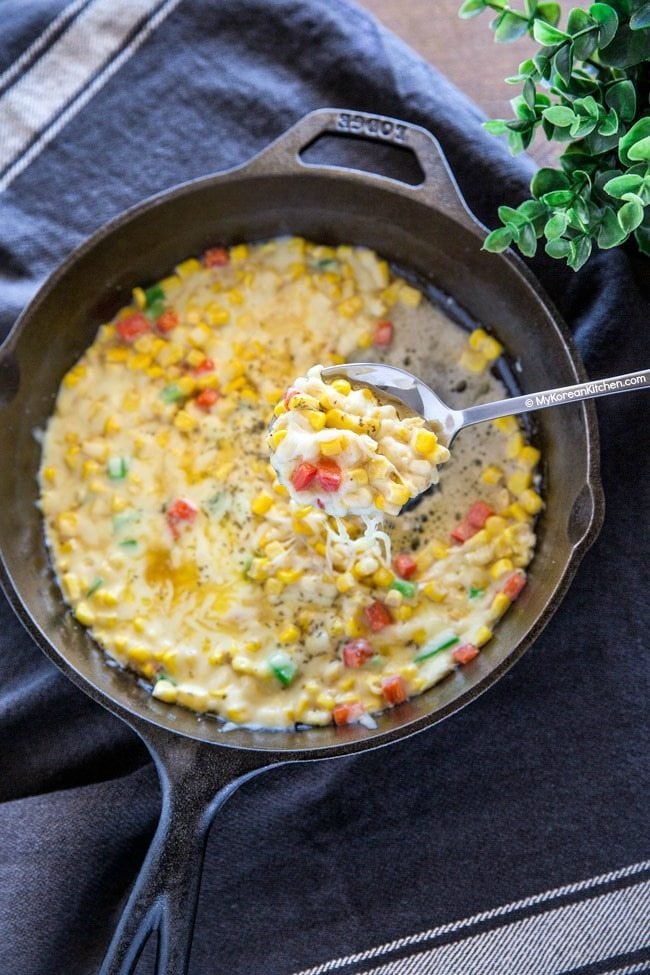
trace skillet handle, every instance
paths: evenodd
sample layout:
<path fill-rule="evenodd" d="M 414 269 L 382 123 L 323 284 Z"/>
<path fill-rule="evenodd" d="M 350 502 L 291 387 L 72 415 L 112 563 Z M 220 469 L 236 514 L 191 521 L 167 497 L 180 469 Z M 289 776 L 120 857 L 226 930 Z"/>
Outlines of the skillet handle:
<path fill-rule="evenodd" d="M 149 727 L 145 730 L 134 724 L 134 728 L 144 741 L 154 760 L 161 783 L 162 805 L 160 820 L 146 857 L 123 912 L 100 970 L 100 975 L 132 975 L 149 936 L 158 933 L 155 975 L 185 975 L 188 971 L 205 848 L 210 825 L 217 811 L 243 783 L 275 765 L 263 764 L 257 753 L 225 748 L 209 749 L 194 741 Z"/>
<path fill-rule="evenodd" d="M 377 141 L 412 151 L 424 174 L 423 183 L 415 185 L 374 173 L 370 174 L 379 181 L 386 182 L 403 195 L 416 198 L 442 212 L 477 235 L 484 237 L 488 231 L 469 210 L 437 139 L 423 127 L 394 118 L 357 111 L 326 108 L 316 110 L 306 115 L 241 168 L 241 172 L 255 172 L 258 167 L 267 176 L 275 161 L 284 174 L 289 169 L 303 174 L 307 171 L 326 170 L 330 173 L 337 170 L 345 172 L 346 180 L 359 171 L 348 167 L 307 163 L 301 157 L 301 153 L 320 136 L 330 134 L 348 138 Z"/>

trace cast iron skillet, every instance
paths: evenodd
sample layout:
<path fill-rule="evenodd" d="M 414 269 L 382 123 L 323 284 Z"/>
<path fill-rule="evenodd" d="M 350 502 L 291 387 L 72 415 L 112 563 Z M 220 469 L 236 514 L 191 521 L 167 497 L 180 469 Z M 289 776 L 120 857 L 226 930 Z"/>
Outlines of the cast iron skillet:
<path fill-rule="evenodd" d="M 176 262 L 217 242 L 251 241 L 290 232 L 326 243 L 348 242 L 367 245 L 447 292 L 476 319 L 491 325 L 519 365 L 519 385 L 529 391 L 583 381 L 586 377 L 567 332 L 531 275 L 512 254 L 492 255 L 479 249 L 486 230 L 468 212 L 436 140 L 424 129 L 389 118 L 324 109 L 310 114 L 245 166 L 184 184 L 137 206 L 110 223 L 76 251 L 40 290 L 0 349 L 0 455 L 13 460 L 0 473 L 1 582 L 14 609 L 38 645 L 71 680 L 137 731 L 151 752 L 163 787 L 161 820 L 102 967 L 104 975 L 132 972 L 149 933 L 158 930 L 158 975 L 179 975 L 187 970 L 205 839 L 215 812 L 244 781 L 280 763 L 332 758 L 384 745 L 423 730 L 467 704 L 497 680 L 527 649 L 551 617 L 602 521 L 603 503 L 597 472 L 597 433 L 593 403 L 581 403 L 539 413 L 538 441 L 545 459 L 546 508 L 539 524 L 539 542 L 526 589 L 477 660 L 418 698 L 380 716 L 376 731 L 357 726 L 290 732 L 238 730 L 223 732 L 217 721 L 153 699 L 130 674 L 110 665 L 64 605 L 49 566 L 40 515 L 36 507 L 39 448 L 33 432 L 45 426 L 62 376 L 91 342 L 98 326 L 129 300 L 132 287 L 160 279 Z M 419 186 L 348 168 L 307 164 L 300 154 L 325 132 L 400 146 L 414 154 L 424 176 Z"/>

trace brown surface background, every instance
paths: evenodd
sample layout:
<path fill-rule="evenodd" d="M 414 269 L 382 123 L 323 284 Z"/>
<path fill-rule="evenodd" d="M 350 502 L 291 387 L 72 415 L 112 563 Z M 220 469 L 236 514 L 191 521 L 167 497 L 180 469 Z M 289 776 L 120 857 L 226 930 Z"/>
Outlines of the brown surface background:
<path fill-rule="evenodd" d="M 492 118 L 511 118 L 513 113 L 508 100 L 521 93 L 521 86 L 505 84 L 506 77 L 516 74 L 519 63 L 536 52 L 539 47 L 528 36 L 507 44 L 497 44 L 489 25 L 494 15 L 493 11 L 486 11 L 470 20 L 462 20 L 457 16 L 462 0 L 356 0 L 359 4 L 374 15 L 453 82 Z M 540 164 L 553 165 L 555 151 L 539 133 L 529 152 Z M 569 7 L 586 6 L 586 0 L 574 0 L 563 8 L 563 23 Z"/>

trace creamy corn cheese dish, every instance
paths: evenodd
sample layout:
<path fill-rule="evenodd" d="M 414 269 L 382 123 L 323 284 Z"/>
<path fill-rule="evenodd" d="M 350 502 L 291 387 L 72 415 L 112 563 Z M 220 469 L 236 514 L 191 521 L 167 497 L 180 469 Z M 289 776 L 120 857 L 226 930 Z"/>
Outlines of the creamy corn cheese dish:
<path fill-rule="evenodd" d="M 495 624 L 521 590 L 535 543 L 533 520 L 542 506 L 536 472 L 539 455 L 513 417 L 467 430 L 458 437 L 438 489 L 411 511 L 365 534 L 359 517 L 332 518 L 309 498 L 291 498 L 270 465 L 267 438 L 274 408 L 295 376 L 305 375 L 315 362 L 330 366 L 350 358 L 383 358 L 408 368 L 417 348 L 417 369 L 424 379 L 431 377 L 453 407 L 505 394 L 489 367 L 502 351 L 495 339 L 480 328 L 468 335 L 367 248 L 317 246 L 300 238 L 282 238 L 251 246 L 215 247 L 178 265 L 173 274 L 147 289 L 135 288 L 132 303 L 100 328 L 95 341 L 64 378 L 43 440 L 40 499 L 52 561 L 62 591 L 76 618 L 114 661 L 137 672 L 156 698 L 220 716 L 225 722 L 273 728 L 374 721 L 371 715 L 421 692 L 479 653 Z"/>
<path fill-rule="evenodd" d="M 341 378 L 327 384 L 322 377 L 322 365 L 311 367 L 306 376 L 294 381 L 275 411 L 276 418 L 269 436 L 272 466 L 294 502 L 314 504 L 332 516 L 358 515 L 366 519 L 375 519 L 383 512 L 396 516 L 407 502 L 439 480 L 437 466 L 449 459 L 449 452 L 421 417 L 379 401 L 369 388 L 353 389 L 347 380 Z"/>

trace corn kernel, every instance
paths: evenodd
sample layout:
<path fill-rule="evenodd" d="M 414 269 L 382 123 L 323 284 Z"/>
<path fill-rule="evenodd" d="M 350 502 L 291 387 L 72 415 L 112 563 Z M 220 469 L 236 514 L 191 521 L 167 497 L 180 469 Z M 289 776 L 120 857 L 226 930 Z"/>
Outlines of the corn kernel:
<path fill-rule="evenodd" d="M 280 429 L 271 433 L 270 437 L 270 441 L 271 445 L 274 450 L 280 445 L 287 435 L 287 429 Z"/>
<path fill-rule="evenodd" d="M 490 607 L 491 614 L 496 617 L 500 617 L 506 612 L 510 605 L 510 601 L 507 595 L 502 592 L 495 594 Z"/>
<path fill-rule="evenodd" d="M 88 604 L 82 601 L 74 608 L 75 615 L 79 622 L 86 626 L 91 626 L 95 621 L 95 615 L 88 605 Z"/>
<path fill-rule="evenodd" d="M 48 466 L 43 469 L 43 475 L 44 479 L 51 483 L 55 483 L 57 472 L 55 466 Z"/>
<path fill-rule="evenodd" d="M 100 465 L 96 461 L 92 460 L 86 460 L 82 466 L 82 476 L 85 480 L 95 476 L 100 470 Z"/>
<path fill-rule="evenodd" d="M 398 298 L 401 303 L 409 307 L 416 307 L 421 303 L 422 295 L 420 291 L 406 284 L 402 284 L 399 289 Z"/>
<path fill-rule="evenodd" d="M 508 459 L 512 459 L 516 458 L 524 445 L 524 441 L 523 436 L 519 430 L 509 436 L 506 443 L 505 454 Z"/>
<path fill-rule="evenodd" d="M 511 434 L 517 432 L 519 428 L 518 423 L 515 417 L 511 415 L 508 416 L 500 417 L 493 421 L 495 427 L 501 432 L 505 434 Z"/>
<path fill-rule="evenodd" d="M 519 502 L 514 502 L 506 508 L 506 513 L 517 521 L 520 522 L 527 522 L 529 519 L 529 515 L 524 507 Z"/>
<path fill-rule="evenodd" d="M 476 633 L 474 641 L 475 646 L 480 647 L 489 641 L 492 637 L 492 631 L 488 627 L 483 625 L 484 626 L 480 626 Z"/>
<path fill-rule="evenodd" d="M 340 681 L 338 686 L 341 691 L 344 692 L 350 691 L 355 686 L 356 680 L 354 675 L 349 675 Z"/>
<path fill-rule="evenodd" d="M 273 484 L 273 489 L 275 493 L 282 497 L 288 497 L 289 495 L 288 489 L 285 486 L 278 482 Z"/>
<path fill-rule="evenodd" d="M 358 338 L 357 343 L 357 347 L 360 349 L 366 349 L 370 348 L 373 344 L 374 336 L 372 332 L 368 331 L 364 331 Z"/>
<path fill-rule="evenodd" d="M 483 372 L 487 365 L 487 361 L 484 355 L 480 352 L 471 349 L 467 349 L 463 351 L 458 363 L 464 368 L 473 373 L 477 374 Z"/>
<path fill-rule="evenodd" d="M 349 382 L 344 379 L 340 378 L 336 379 L 332 382 L 332 388 L 342 395 L 347 396 L 351 391 L 351 386 Z"/>
<path fill-rule="evenodd" d="M 141 617 L 135 617 L 133 620 L 133 626 L 137 633 L 141 634 L 145 631 L 146 627 L 146 621 Z"/>
<path fill-rule="evenodd" d="M 101 605 L 111 608 L 117 606 L 118 600 L 114 593 L 101 587 L 93 595 L 94 600 Z"/>
<path fill-rule="evenodd" d="M 186 278 L 202 269 L 201 263 L 196 258 L 189 258 L 176 266 L 175 271 L 179 278 Z"/>
<path fill-rule="evenodd" d="M 176 385 L 185 398 L 191 396 L 196 387 L 195 378 L 188 376 L 184 376 L 176 380 Z"/>
<path fill-rule="evenodd" d="M 129 355 L 129 350 L 123 346 L 109 347 L 106 352 L 106 360 L 110 363 L 125 363 Z"/>
<path fill-rule="evenodd" d="M 520 465 L 531 469 L 535 467 L 539 462 L 541 454 L 539 450 L 531 445 L 525 445 L 519 452 L 517 459 Z"/>
<path fill-rule="evenodd" d="M 81 592 L 80 580 L 76 574 L 69 572 L 62 575 L 62 582 L 64 590 L 68 598 L 73 601 L 79 599 Z"/>
<path fill-rule="evenodd" d="M 373 584 L 379 587 L 388 587 L 393 581 L 395 577 L 393 573 L 385 567 L 381 566 L 373 575 Z"/>
<path fill-rule="evenodd" d="M 394 610 L 394 614 L 398 621 L 405 621 L 409 620 L 412 616 L 414 612 L 414 607 L 407 605 L 402 605 Z"/>
<path fill-rule="evenodd" d="M 354 483 L 360 485 L 368 484 L 369 480 L 367 471 L 363 468 L 354 468 L 348 473 Z"/>
<path fill-rule="evenodd" d="M 445 593 L 441 590 L 432 582 L 427 582 L 422 588 L 422 590 L 427 597 L 432 601 L 436 603 L 441 603 L 445 597 Z"/>
<path fill-rule="evenodd" d="M 327 710 L 333 710 L 335 703 L 335 699 L 331 695 L 324 692 L 321 692 L 316 698 L 316 703 L 318 706 Z"/>
<path fill-rule="evenodd" d="M 321 557 L 325 557 L 326 553 L 326 546 L 324 542 L 320 541 L 315 543 L 313 547 L 317 554 L 321 556 Z"/>
<path fill-rule="evenodd" d="M 320 441 L 320 451 L 325 456 L 335 456 L 343 452 L 345 444 L 342 438 L 332 438 L 332 439 Z"/>
<path fill-rule="evenodd" d="M 501 480 L 504 475 L 502 469 L 495 465 L 491 465 L 485 468 L 481 474 L 481 479 L 484 483 L 492 485 L 497 485 Z"/>
<path fill-rule="evenodd" d="M 159 366 L 153 365 L 155 366 L 149 366 L 145 371 L 148 378 L 155 379 L 161 378 L 164 374 L 163 369 Z"/>
<path fill-rule="evenodd" d="M 417 431 L 414 442 L 415 450 L 419 453 L 425 455 L 430 454 L 437 446 L 438 442 L 436 434 L 429 430 L 423 429 Z"/>
<path fill-rule="evenodd" d="M 130 389 L 123 398 L 122 403 L 122 409 L 127 412 L 134 412 L 140 406 L 140 394 Z"/>
<path fill-rule="evenodd" d="M 507 522 L 505 518 L 495 515 L 488 517 L 485 523 L 485 530 L 490 538 L 496 538 L 507 526 Z"/>
<path fill-rule="evenodd" d="M 311 427 L 317 432 L 321 430 L 325 427 L 326 418 L 325 413 L 311 410 L 306 410 L 303 414 L 308 421 Z"/>
<path fill-rule="evenodd" d="M 383 511 L 385 510 L 385 502 L 383 496 L 378 494 L 374 499 L 374 505 L 378 510 Z"/>
<path fill-rule="evenodd" d="M 521 470 L 515 470 L 508 478 L 506 482 L 509 491 L 516 496 L 521 494 L 529 488 L 532 482 L 532 475 L 529 471 Z"/>
<path fill-rule="evenodd" d="M 119 432 L 122 428 L 118 418 L 113 415 L 107 418 L 104 424 L 104 435 L 110 435 Z"/>
<path fill-rule="evenodd" d="M 237 289 L 233 288 L 224 293 L 225 298 L 233 305 L 239 306 L 243 304 L 244 298 L 241 292 Z"/>
<path fill-rule="evenodd" d="M 246 259 L 249 255 L 249 248 L 247 244 L 243 243 L 232 247 L 230 251 L 230 258 L 233 263 L 239 263 Z"/>
<path fill-rule="evenodd" d="M 490 574 L 493 579 L 497 580 L 507 573 L 511 572 L 515 568 L 511 560 L 507 558 L 502 558 L 493 563 L 490 569 Z"/>
<path fill-rule="evenodd" d="M 196 348 L 192 348 L 186 356 L 186 360 L 189 366 L 195 368 L 201 365 L 205 361 L 205 356 L 200 350 Z"/>
<path fill-rule="evenodd" d="M 357 637 L 363 635 L 365 629 L 358 619 L 352 617 L 345 621 L 345 632 L 348 637 Z"/>
<path fill-rule="evenodd" d="M 278 639 L 280 643 L 286 644 L 294 642 L 300 637 L 300 631 L 294 624 L 290 624 L 279 634 Z"/>
<path fill-rule="evenodd" d="M 135 354 L 130 354 L 127 360 L 127 368 L 132 371 L 143 371 L 151 365 L 151 356 L 139 353 L 133 353 Z"/>
<path fill-rule="evenodd" d="M 346 299 L 338 304 L 337 309 L 338 313 L 343 317 L 347 318 L 351 318 L 361 310 L 363 306 L 363 300 L 357 295 Z"/>
<path fill-rule="evenodd" d="M 156 682 L 152 691 L 152 696 L 166 703 L 175 703 L 177 699 L 178 693 L 177 687 L 172 684 L 171 682 L 164 679 L 159 679 Z"/>
<path fill-rule="evenodd" d="M 341 594 L 352 590 L 355 586 L 355 578 L 350 572 L 346 572 L 337 576 L 336 581 L 336 588 Z"/>
<path fill-rule="evenodd" d="M 295 569 L 280 569 L 276 574 L 278 579 L 284 584 L 287 585 L 297 582 L 302 576 L 302 571 Z"/>
<path fill-rule="evenodd" d="M 532 489 L 523 491 L 519 498 L 519 502 L 520 504 L 528 514 L 535 515 L 543 508 L 543 501 L 539 494 Z"/>
<path fill-rule="evenodd" d="M 391 504 L 402 506 L 408 502 L 411 497 L 411 493 L 406 485 L 393 483 L 391 482 L 388 486 L 386 496 L 386 500 Z"/>
<path fill-rule="evenodd" d="M 273 497 L 266 492 L 262 492 L 253 499 L 251 503 L 251 511 L 256 515 L 261 516 L 267 513 L 273 505 L 274 501 Z"/>
<path fill-rule="evenodd" d="M 281 594 L 284 588 L 284 584 L 278 579 L 274 578 L 266 579 L 264 586 L 265 593 L 269 596 L 277 596 Z"/>
<path fill-rule="evenodd" d="M 282 415 L 287 412 L 287 408 L 285 406 L 283 402 L 278 402 L 274 408 L 274 415 L 276 418 Z"/>
<path fill-rule="evenodd" d="M 73 512 L 66 512 L 59 515 L 57 519 L 57 526 L 62 535 L 73 535 L 76 531 L 78 522 L 76 514 Z"/>
<path fill-rule="evenodd" d="M 188 432 L 194 429 L 198 422 L 185 410 L 179 410 L 175 416 L 174 415 L 173 423 L 176 428 L 184 432 Z"/>

